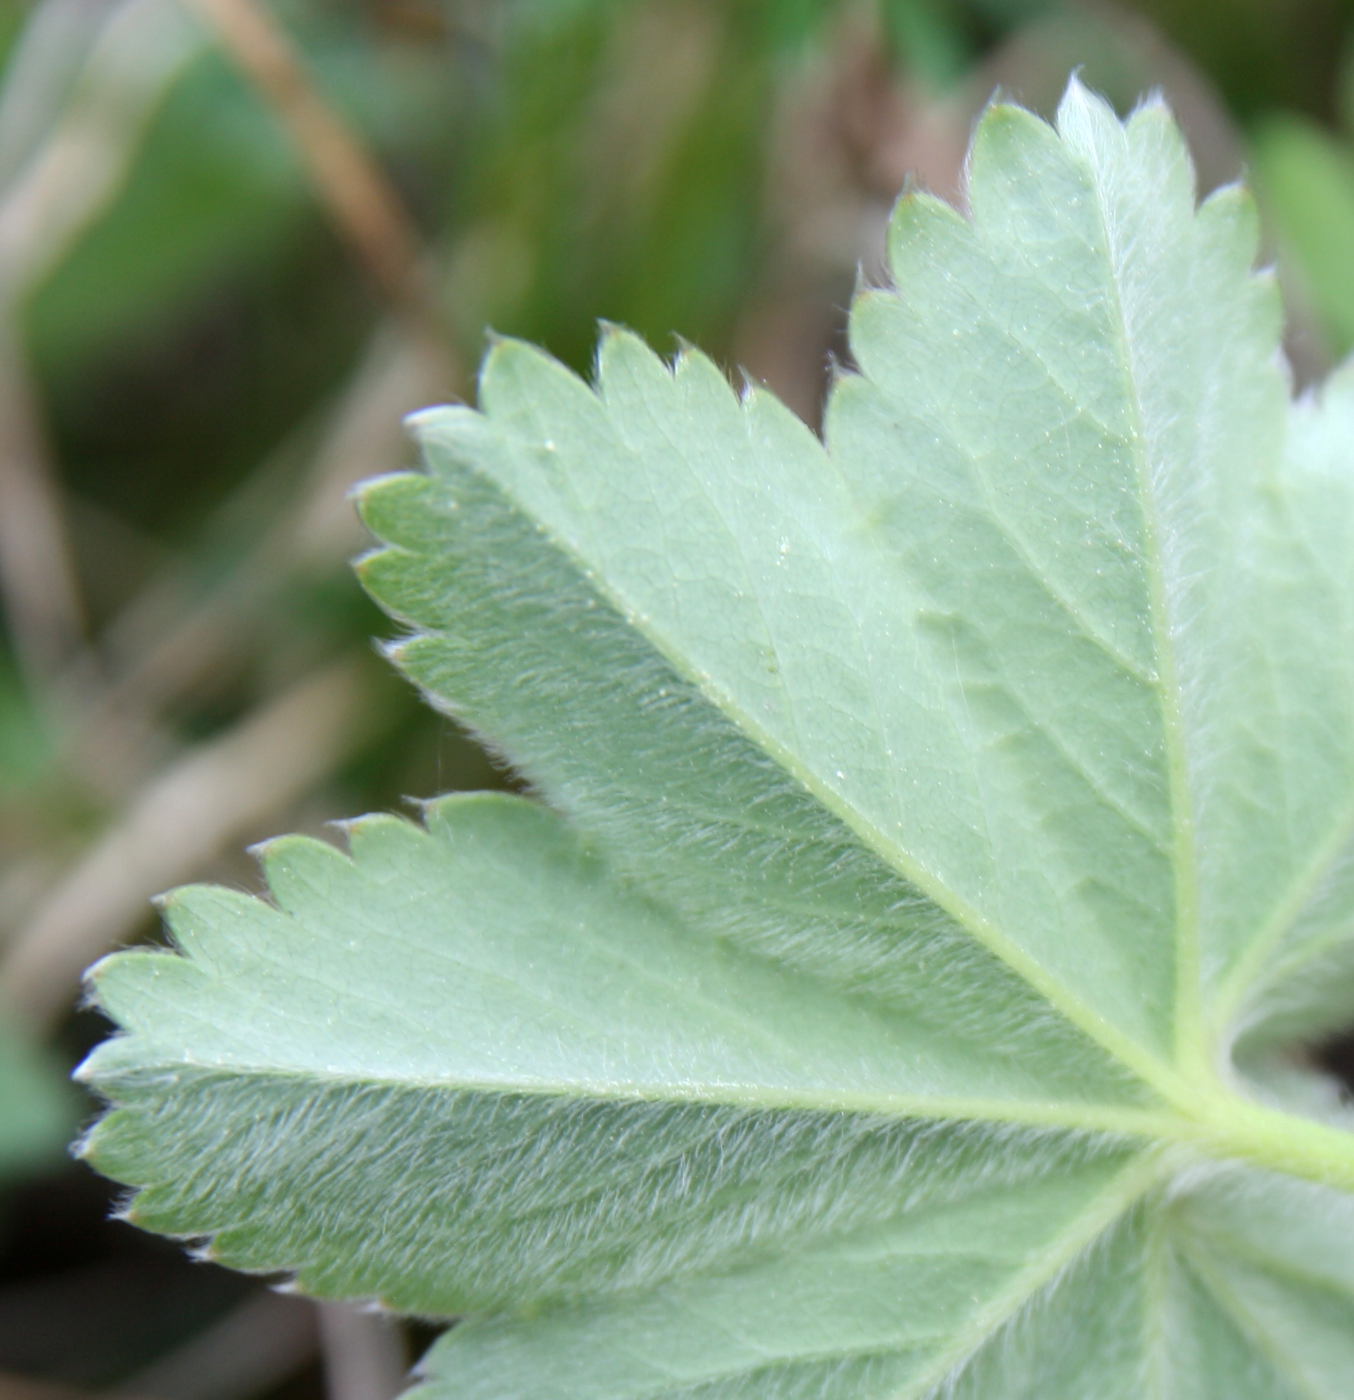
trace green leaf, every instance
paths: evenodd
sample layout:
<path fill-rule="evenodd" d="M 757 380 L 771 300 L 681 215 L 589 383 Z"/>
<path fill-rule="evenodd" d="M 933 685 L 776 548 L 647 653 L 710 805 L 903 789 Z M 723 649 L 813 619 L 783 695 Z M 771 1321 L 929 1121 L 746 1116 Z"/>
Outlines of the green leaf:
<path fill-rule="evenodd" d="M 428 470 L 372 482 L 361 505 L 385 546 L 362 563 L 367 586 L 412 632 L 393 654 L 430 697 L 513 761 L 541 798 L 452 797 L 428 807 L 423 826 L 374 816 L 348 826 L 349 853 L 293 837 L 263 850 L 272 904 L 209 888 L 180 891 L 167 909 L 180 952 L 122 953 L 94 970 L 96 994 L 123 1030 L 84 1072 L 115 1105 L 86 1145 L 99 1168 L 138 1187 L 130 1217 L 243 1269 L 292 1272 L 301 1288 L 433 1315 L 468 1314 L 425 1363 L 427 1400 L 531 1395 L 567 1400 L 902 1400 L 906 1397 L 1343 1397 L 1354 1380 L 1354 1135 L 1331 1086 L 1293 1069 L 1292 1042 L 1347 1020 L 1354 993 L 1354 370 L 1290 408 L 1272 280 L 1254 274 L 1255 215 L 1244 193 L 1226 189 L 1196 208 L 1191 167 L 1169 114 L 1150 104 L 1124 124 L 1074 83 L 1052 128 L 1018 108 L 992 107 L 974 139 L 968 218 L 919 193 L 898 206 L 889 247 L 895 288 L 865 291 L 852 310 L 853 370 L 834 386 L 823 444 L 762 390 L 738 393 L 697 353 L 667 366 L 625 332 L 606 332 L 593 387 L 528 346 L 500 343 L 486 362 L 478 409 L 435 409 L 416 420 Z"/>
<path fill-rule="evenodd" d="M 1354 152 L 1313 123 L 1292 115 L 1270 118 L 1257 129 L 1253 143 L 1257 183 L 1295 272 L 1310 294 L 1314 312 L 1335 349 L 1344 354 L 1354 347 L 1354 272 L 1348 252 L 1354 237 Z"/>

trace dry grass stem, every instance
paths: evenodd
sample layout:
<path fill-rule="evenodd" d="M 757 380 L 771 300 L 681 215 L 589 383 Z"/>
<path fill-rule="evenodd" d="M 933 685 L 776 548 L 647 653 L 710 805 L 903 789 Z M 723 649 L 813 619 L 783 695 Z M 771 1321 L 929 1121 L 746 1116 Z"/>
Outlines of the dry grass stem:
<path fill-rule="evenodd" d="M 141 756 L 154 760 L 155 732 L 131 722 L 155 715 L 232 660 L 254 620 L 280 601 L 299 570 L 331 571 L 362 545 L 363 533 L 347 494 L 356 482 L 378 470 L 397 465 L 406 450 L 401 418 L 446 391 L 438 369 L 395 323 L 377 330 L 345 393 L 340 396 L 292 506 L 280 512 L 236 566 L 204 597 L 193 585 L 193 575 L 178 560 L 162 571 L 106 628 L 103 642 L 114 675 L 68 743 L 67 767 L 87 771 L 92 764 L 111 762 L 116 748 L 142 738 Z M 115 767 L 126 772 L 133 763 L 122 754 Z M 265 478 L 275 470 L 271 459 L 260 468 Z"/>
<path fill-rule="evenodd" d="M 20 664 L 36 696 L 50 693 L 54 679 L 84 643 L 84 615 L 64 511 L 47 448 L 44 429 L 21 349 L 13 338 L 13 328 L 0 301 L 0 582 L 8 623 Z"/>
<path fill-rule="evenodd" d="M 391 1400 L 406 1388 L 408 1361 L 401 1332 L 392 1319 L 352 1304 L 322 1301 L 317 1305 L 320 1319 L 320 1334 L 328 1400 Z"/>
<path fill-rule="evenodd" d="M 345 660 L 313 673 L 259 708 L 224 734 L 190 751 L 144 787 L 114 824 L 70 869 L 13 939 L 0 966 L 0 990 L 35 1024 L 47 1027 L 68 1008 L 84 966 L 130 936 L 143 916 L 149 896 L 197 874 L 222 847 L 257 834 L 257 825 L 319 782 L 351 748 L 367 720 L 366 698 L 357 662 Z"/>
<path fill-rule="evenodd" d="M 185 0 L 207 23 L 294 141 L 320 198 L 371 277 L 424 348 L 440 362 L 445 379 L 459 379 L 456 355 L 437 309 L 438 298 L 421 242 L 401 199 L 362 142 L 319 92 L 289 38 L 255 0 Z"/>

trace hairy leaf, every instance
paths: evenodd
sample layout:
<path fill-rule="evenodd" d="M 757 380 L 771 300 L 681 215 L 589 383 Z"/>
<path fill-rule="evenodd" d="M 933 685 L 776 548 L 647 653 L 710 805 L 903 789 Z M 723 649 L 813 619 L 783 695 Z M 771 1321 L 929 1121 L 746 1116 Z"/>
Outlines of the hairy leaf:
<path fill-rule="evenodd" d="M 695 352 L 666 365 L 626 332 L 607 331 L 591 387 L 531 347 L 500 343 L 484 367 L 479 409 L 437 408 L 416 420 L 427 471 L 372 482 L 361 503 L 384 547 L 362 563 L 368 587 L 411 631 L 393 655 L 430 697 L 513 761 L 541 798 L 443 798 L 417 824 L 371 816 L 348 827 L 349 853 L 293 837 L 263 849 L 271 904 L 213 888 L 179 891 L 167 909 L 179 952 L 122 953 L 94 970 L 96 993 L 126 1033 L 97 1051 L 85 1073 L 115 1105 L 86 1146 L 99 1168 L 139 1188 L 129 1215 L 239 1268 L 293 1273 L 303 1289 L 467 1319 L 427 1359 L 428 1400 L 529 1396 L 582 1400 L 902 1400 L 906 1397 L 1340 1397 L 1354 1382 L 1354 1139 L 1332 1089 L 1297 1065 L 1290 1047 L 1350 1019 L 1354 977 L 1354 371 L 1290 406 L 1272 280 L 1254 273 L 1255 213 L 1235 188 L 1196 205 L 1190 164 L 1169 114 L 1150 104 L 1125 123 L 1073 84 L 1052 127 L 1013 106 L 990 109 L 972 147 L 969 218 L 920 193 L 902 200 L 891 229 L 892 288 L 865 291 L 851 312 L 854 370 L 835 385 L 822 443 L 762 390 L 737 392 Z"/>

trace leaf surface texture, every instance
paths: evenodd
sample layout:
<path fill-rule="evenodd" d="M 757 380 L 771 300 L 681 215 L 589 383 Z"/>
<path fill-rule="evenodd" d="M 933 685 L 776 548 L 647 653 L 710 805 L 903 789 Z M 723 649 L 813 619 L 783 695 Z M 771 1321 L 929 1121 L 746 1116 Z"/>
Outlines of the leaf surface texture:
<path fill-rule="evenodd" d="M 262 852 L 272 902 L 196 887 L 167 901 L 178 952 L 121 953 L 94 971 L 97 996 L 122 1028 L 85 1070 L 115 1106 L 86 1145 L 100 1169 L 137 1187 L 130 1216 L 242 1269 L 291 1272 L 304 1289 L 466 1319 L 425 1362 L 427 1399 L 551 1396 L 563 1400 L 898 1400 L 914 1397 L 1340 1397 L 1354 1384 L 1354 1138 L 1332 1093 L 1284 1057 L 1293 1040 L 1339 1027 L 1354 1000 L 1354 374 L 1290 404 L 1273 280 L 1255 273 L 1255 211 L 1236 188 L 1196 204 L 1191 166 L 1170 115 L 1151 104 L 1123 123 L 1074 83 L 1052 127 L 1015 107 L 990 108 L 974 138 L 968 217 L 920 193 L 902 200 L 890 230 L 891 287 L 861 294 L 821 442 L 763 390 L 738 393 L 696 352 L 667 365 L 625 331 L 606 331 L 591 386 L 531 347 L 504 341 L 488 356 L 478 408 L 437 408 L 417 418 L 427 470 L 370 483 L 361 506 L 384 546 L 361 566 L 371 592 L 410 629 L 392 654 L 428 695 L 515 763 L 540 799 L 461 795 L 428 806 L 422 824 L 371 816 L 347 827 L 348 851 L 287 837 Z"/>

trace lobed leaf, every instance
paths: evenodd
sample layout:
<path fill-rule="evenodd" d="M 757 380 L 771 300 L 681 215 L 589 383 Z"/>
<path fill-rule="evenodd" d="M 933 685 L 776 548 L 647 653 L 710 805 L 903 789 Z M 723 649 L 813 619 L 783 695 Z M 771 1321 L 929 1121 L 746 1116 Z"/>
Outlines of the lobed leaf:
<path fill-rule="evenodd" d="M 130 1216 L 239 1268 L 294 1274 L 302 1288 L 433 1315 L 468 1314 L 426 1361 L 427 1398 L 541 1395 L 571 1400 L 897 1400 L 921 1396 L 1338 1397 L 1354 1383 L 1354 1136 L 1330 1088 L 1294 1068 L 1287 1046 L 1347 1021 L 1354 978 L 1354 370 L 1290 406 L 1272 280 L 1254 273 L 1255 214 L 1235 188 L 1196 206 L 1189 158 L 1165 108 L 1149 104 L 1124 123 L 1073 83 L 1052 127 L 1011 106 L 990 109 L 972 147 L 969 219 L 922 194 L 900 203 L 889 242 L 894 288 L 865 291 L 851 312 L 854 370 L 835 385 L 822 443 L 762 390 L 738 393 L 697 353 L 666 365 L 626 332 L 605 333 L 592 386 L 528 346 L 502 342 L 486 361 L 478 409 L 433 409 L 416 419 L 427 471 L 371 482 L 361 507 L 384 546 L 361 564 L 367 586 L 411 631 L 392 654 L 428 695 L 514 762 L 542 800 L 460 796 L 431 805 L 422 826 L 376 816 L 348 827 L 350 854 L 291 837 L 264 849 L 271 904 L 214 889 L 178 892 L 167 909 L 179 953 L 123 953 L 94 969 L 96 995 L 125 1032 L 93 1055 L 85 1074 L 115 1105 L 86 1144 L 99 1168 L 137 1187 Z"/>

